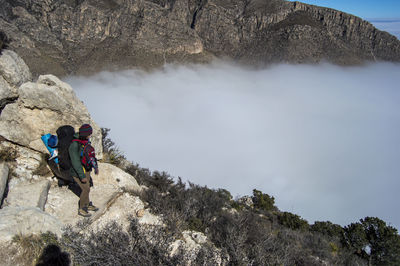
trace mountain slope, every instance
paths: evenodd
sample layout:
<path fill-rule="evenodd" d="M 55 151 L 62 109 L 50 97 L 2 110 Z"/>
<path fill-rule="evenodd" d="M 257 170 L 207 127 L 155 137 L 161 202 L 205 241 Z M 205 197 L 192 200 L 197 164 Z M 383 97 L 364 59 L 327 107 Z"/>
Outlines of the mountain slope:
<path fill-rule="evenodd" d="M 324 60 L 341 65 L 358 64 L 367 61 L 400 61 L 400 42 L 396 37 L 376 29 L 372 24 L 359 18 L 336 10 L 309 5 L 297 2 L 288 2 L 280 0 L 137 0 L 68 0 L 56 1 L 0 0 L 0 27 L 11 39 L 10 48 L 18 52 L 28 64 L 34 74 L 48 72 L 60 75 L 72 73 L 91 73 L 104 69 L 115 69 L 134 66 L 145 67 L 153 67 L 168 62 L 201 62 L 208 61 L 215 56 L 229 58 L 253 64 L 261 65 L 276 62 L 312 63 Z"/>

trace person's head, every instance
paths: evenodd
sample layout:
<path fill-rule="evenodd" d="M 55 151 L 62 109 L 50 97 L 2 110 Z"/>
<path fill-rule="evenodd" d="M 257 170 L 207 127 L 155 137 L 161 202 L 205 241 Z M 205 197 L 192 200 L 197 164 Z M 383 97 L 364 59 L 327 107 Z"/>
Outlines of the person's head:
<path fill-rule="evenodd" d="M 91 135 L 93 131 L 91 126 L 88 124 L 83 124 L 79 129 L 79 137 L 82 139 L 88 139 Z"/>

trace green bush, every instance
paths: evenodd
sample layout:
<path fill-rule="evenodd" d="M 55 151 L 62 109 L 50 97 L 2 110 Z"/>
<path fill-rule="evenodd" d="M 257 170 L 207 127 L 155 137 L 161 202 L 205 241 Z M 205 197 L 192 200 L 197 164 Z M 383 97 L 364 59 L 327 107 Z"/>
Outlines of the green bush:
<path fill-rule="evenodd" d="M 360 257 L 372 261 L 373 265 L 400 265 L 400 237 L 396 228 L 386 225 L 386 223 L 378 218 L 374 217 L 365 217 L 367 218 L 361 219 L 359 223 L 353 223 L 344 228 L 345 234 L 344 232 L 343 242 L 347 247 Z"/>
<path fill-rule="evenodd" d="M 258 190 L 254 189 L 253 192 L 253 197 L 252 197 L 254 205 L 255 208 L 260 210 L 269 211 L 277 210 L 277 207 L 273 204 L 275 204 L 274 197 L 272 197 L 267 194 L 265 194 Z"/>
<path fill-rule="evenodd" d="M 343 234 L 344 234 L 344 230 L 342 226 L 328 222 L 330 221 L 324 222 L 317 221 L 312 225 L 310 226 L 310 230 L 314 232 L 318 232 L 327 236 L 332 237 L 342 238 Z"/>
<path fill-rule="evenodd" d="M 303 219 L 299 216 L 291 213 L 289 212 L 283 212 L 278 215 L 278 222 L 282 225 L 293 230 L 307 230 L 309 229 L 309 225 L 307 221 Z"/>

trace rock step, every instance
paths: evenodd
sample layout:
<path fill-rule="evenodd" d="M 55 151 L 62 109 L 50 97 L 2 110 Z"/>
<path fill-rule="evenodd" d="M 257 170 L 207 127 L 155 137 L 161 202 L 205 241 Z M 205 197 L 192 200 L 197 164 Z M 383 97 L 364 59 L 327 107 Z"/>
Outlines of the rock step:
<path fill-rule="evenodd" d="M 16 185 L 9 189 L 8 195 L 4 204 L 5 206 L 14 207 L 37 207 L 44 212 L 46 202 L 47 200 L 50 187 L 50 180 L 42 180 L 34 183 L 21 183 Z"/>
<path fill-rule="evenodd" d="M 0 242 L 4 242 L 11 241 L 15 235 L 26 235 L 44 233 L 50 231 L 54 233 L 60 237 L 62 234 L 62 228 L 63 224 L 59 220 L 44 212 L 37 207 L 6 207 L 0 210 Z"/>

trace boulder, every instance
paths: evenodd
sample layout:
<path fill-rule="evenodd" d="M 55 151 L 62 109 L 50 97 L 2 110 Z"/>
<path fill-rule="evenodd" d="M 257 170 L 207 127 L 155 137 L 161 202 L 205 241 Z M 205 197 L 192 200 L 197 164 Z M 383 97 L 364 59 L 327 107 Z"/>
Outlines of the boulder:
<path fill-rule="evenodd" d="M 238 199 L 239 204 L 242 204 L 248 207 L 252 207 L 254 205 L 253 200 L 251 196 L 244 196 Z"/>
<path fill-rule="evenodd" d="M 142 187 L 138 185 L 138 184 L 134 177 L 115 166 L 111 164 L 105 163 L 99 163 L 99 175 L 91 174 L 94 181 L 94 185 L 101 184 L 108 184 L 116 186 L 114 187 L 122 188 L 127 191 L 132 191 L 138 193 L 142 191 Z"/>
<path fill-rule="evenodd" d="M 43 211 L 47 200 L 48 192 L 50 188 L 50 180 L 40 180 L 42 181 L 31 183 L 21 183 L 9 189 L 9 190 L 5 205 L 13 207 L 37 207 Z"/>
<path fill-rule="evenodd" d="M 13 237 L 18 234 L 23 235 L 37 234 L 44 233 L 49 231 L 55 234 L 60 238 L 62 234 L 62 228 L 63 224 L 57 219 L 49 214 L 44 212 L 36 207 L 6 207 L 0 210 L 0 241 L 5 242 L 11 241 Z"/>
<path fill-rule="evenodd" d="M 68 84 L 63 82 L 53 75 L 45 75 L 39 77 L 36 82 L 28 82 L 21 85 L 18 90 L 18 100 L 5 106 L 1 114 L 0 125 L 0 135 L 10 141 L 35 150 L 43 152 L 47 152 L 40 138 L 42 134 L 51 133 L 55 134 L 59 126 L 68 124 L 74 126 L 77 131 L 82 124 L 87 123 L 91 124 L 93 128 L 92 143 L 96 150 L 96 154 L 99 159 L 102 159 L 101 130 L 99 127 L 92 119 L 87 109 L 82 102 L 78 99 L 73 90 Z"/>
<path fill-rule="evenodd" d="M 28 67 L 25 63 L 23 59 L 19 57 L 16 53 L 10 50 L 3 50 L 0 56 L 0 75 L 3 79 L 3 81 L 7 82 L 10 86 L 17 87 L 26 82 L 32 79 L 31 73 Z M 2 82 L 0 80 L 0 85 Z"/>
<path fill-rule="evenodd" d="M 111 202 L 107 208 L 107 210 L 102 212 L 100 211 L 93 216 L 92 220 L 93 222 L 91 226 L 93 229 L 98 230 L 104 228 L 107 224 L 111 222 L 115 222 L 121 226 L 125 230 L 127 230 L 129 226 L 130 217 L 137 217 L 139 220 L 139 224 L 158 225 L 162 225 L 162 222 L 160 218 L 150 213 L 146 210 L 144 210 L 144 205 L 138 196 L 133 196 L 128 193 L 122 193 Z M 136 214 L 140 213 L 140 215 Z"/>
<path fill-rule="evenodd" d="M 9 169 L 6 163 L 2 162 L 0 164 L 0 197 L 2 200 L 7 183 L 9 173 Z"/>

